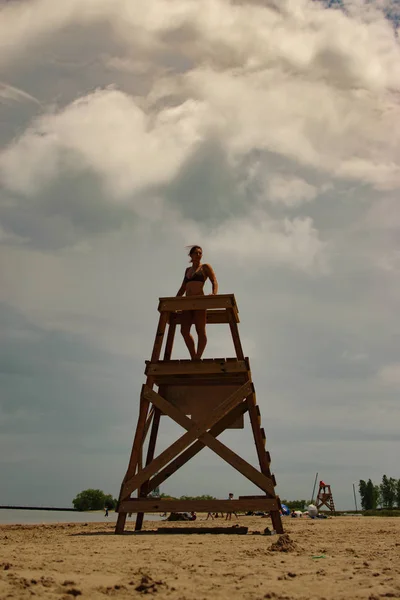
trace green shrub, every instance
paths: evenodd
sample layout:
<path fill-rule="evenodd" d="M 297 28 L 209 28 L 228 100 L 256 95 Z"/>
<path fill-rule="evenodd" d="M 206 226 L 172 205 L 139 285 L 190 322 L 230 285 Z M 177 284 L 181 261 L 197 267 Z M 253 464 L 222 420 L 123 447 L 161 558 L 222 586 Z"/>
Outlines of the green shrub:
<path fill-rule="evenodd" d="M 392 510 L 388 509 L 378 510 L 373 509 L 369 510 L 363 511 L 363 516 L 368 516 L 387 517 L 400 517 L 400 510 Z"/>

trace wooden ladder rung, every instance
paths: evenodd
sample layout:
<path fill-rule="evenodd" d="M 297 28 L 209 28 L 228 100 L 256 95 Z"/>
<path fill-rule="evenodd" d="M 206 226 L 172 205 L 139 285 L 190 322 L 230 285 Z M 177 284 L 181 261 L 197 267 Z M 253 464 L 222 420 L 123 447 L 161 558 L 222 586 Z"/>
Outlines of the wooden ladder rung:
<path fill-rule="evenodd" d="M 245 360 L 225 361 L 225 359 L 217 359 L 219 360 L 190 361 L 192 360 L 172 361 L 159 361 L 155 363 L 146 362 L 145 375 L 150 376 L 182 375 L 193 376 L 219 375 L 240 374 L 245 374 L 248 379 L 248 365 Z"/>

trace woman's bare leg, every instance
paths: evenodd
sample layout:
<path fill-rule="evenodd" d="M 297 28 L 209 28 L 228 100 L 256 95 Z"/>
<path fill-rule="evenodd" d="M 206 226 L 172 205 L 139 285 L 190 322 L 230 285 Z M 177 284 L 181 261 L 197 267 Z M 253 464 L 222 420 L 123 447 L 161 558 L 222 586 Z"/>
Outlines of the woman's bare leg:
<path fill-rule="evenodd" d="M 196 352 L 194 340 L 190 333 L 190 330 L 194 319 L 193 315 L 193 311 L 184 311 L 182 316 L 181 333 L 184 339 L 186 345 L 188 349 L 192 360 L 196 360 Z"/>
<path fill-rule="evenodd" d="M 197 352 L 195 358 L 200 360 L 207 344 L 206 327 L 206 310 L 195 310 L 194 313 L 194 321 L 198 337 L 198 341 Z"/>

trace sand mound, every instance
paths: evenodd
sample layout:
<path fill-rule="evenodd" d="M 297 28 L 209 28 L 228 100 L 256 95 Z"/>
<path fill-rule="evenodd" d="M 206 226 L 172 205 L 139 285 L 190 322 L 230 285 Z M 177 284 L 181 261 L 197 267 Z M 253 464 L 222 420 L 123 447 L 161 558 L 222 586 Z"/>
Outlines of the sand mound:
<path fill-rule="evenodd" d="M 289 534 L 285 533 L 280 536 L 278 540 L 271 545 L 270 551 L 283 552 L 293 552 L 297 550 L 297 544 L 290 538 Z"/>

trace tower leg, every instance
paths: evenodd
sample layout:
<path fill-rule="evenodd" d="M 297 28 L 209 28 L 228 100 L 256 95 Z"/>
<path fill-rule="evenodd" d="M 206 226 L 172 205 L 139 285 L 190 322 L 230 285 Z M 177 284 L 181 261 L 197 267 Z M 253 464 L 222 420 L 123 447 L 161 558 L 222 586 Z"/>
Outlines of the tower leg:
<path fill-rule="evenodd" d="M 119 513 L 117 519 L 116 527 L 115 530 L 115 534 L 119 534 L 119 535 L 123 534 L 125 526 L 127 514 L 125 513 Z"/>
<path fill-rule="evenodd" d="M 155 449 L 159 426 L 161 413 L 159 409 L 155 408 L 153 421 L 152 428 L 150 436 L 148 450 L 146 460 L 146 467 L 152 461 L 154 457 Z M 137 531 L 141 531 L 143 523 L 144 513 L 138 513 L 136 518 L 135 529 Z M 146 481 L 140 488 L 139 496 L 144 497 L 148 494 L 148 484 Z"/>
<path fill-rule="evenodd" d="M 149 401 L 144 398 L 141 393 L 139 416 L 133 445 L 130 459 L 128 467 L 121 489 L 118 505 L 125 499 L 122 492 L 125 481 L 132 477 L 135 473 L 138 466 L 141 451 L 145 435 L 147 417 L 149 409 Z M 164 312 L 160 314 L 151 359 L 152 362 L 157 362 L 159 359 L 163 343 L 166 326 L 168 322 L 169 316 L 169 312 Z M 126 514 L 119 513 L 116 526 L 115 533 L 119 535 L 123 533 L 126 520 Z M 152 388 L 154 384 L 153 378 L 148 377 L 146 384 Z"/>
<path fill-rule="evenodd" d="M 151 431 L 146 462 L 146 466 L 153 460 L 160 421 L 161 413 L 158 408 L 154 408 L 154 418 Z M 163 360 L 165 361 L 171 359 L 176 329 L 176 320 L 174 315 L 170 314 L 168 330 Z M 138 513 L 135 526 L 135 530 L 141 530 L 143 523 L 144 513 Z M 148 493 L 148 486 L 146 481 L 140 488 L 140 496 L 146 496 Z"/>
<path fill-rule="evenodd" d="M 252 395 L 247 398 L 247 402 L 249 410 L 249 415 L 260 466 L 261 472 L 272 479 L 270 469 L 268 456 L 264 446 L 264 437 L 261 430 L 259 420 L 259 413 L 256 404 L 256 396 L 254 392 Z M 278 533 L 284 533 L 281 516 L 279 511 L 271 511 L 270 513 L 273 529 Z"/>
<path fill-rule="evenodd" d="M 135 474 L 137 468 L 142 447 L 147 415 L 149 407 L 149 402 L 141 394 L 139 417 L 129 464 L 128 469 L 121 487 L 118 505 L 124 500 L 123 493 L 124 482 Z M 119 513 L 116 526 L 115 533 L 119 535 L 123 533 L 126 520 L 126 513 Z"/>
<path fill-rule="evenodd" d="M 232 308 L 228 310 L 229 325 L 234 345 L 237 357 L 240 360 L 244 360 L 244 355 L 242 347 L 238 328 Z"/>
<path fill-rule="evenodd" d="M 279 534 L 283 534 L 284 532 L 281 516 L 279 511 L 270 511 L 270 513 L 273 529 Z"/>

